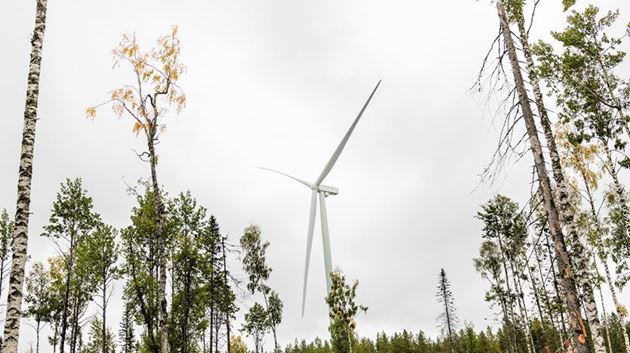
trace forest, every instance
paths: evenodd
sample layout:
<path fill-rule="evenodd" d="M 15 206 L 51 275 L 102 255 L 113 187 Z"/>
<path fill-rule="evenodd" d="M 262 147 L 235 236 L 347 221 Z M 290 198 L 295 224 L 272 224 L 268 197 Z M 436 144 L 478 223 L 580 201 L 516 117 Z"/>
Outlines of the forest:
<path fill-rule="evenodd" d="M 436 307 L 435 328 L 379 330 L 374 338 L 359 334 L 362 321 L 375 307 L 362 304 L 360 279 L 336 266 L 326 275 L 327 293 L 318 297 L 326 306 L 327 337 L 282 340 L 279 333 L 287 329 L 285 294 L 276 287 L 279 267 L 303 265 L 271 263 L 269 253 L 282 244 L 270 241 L 264 223 L 243 224 L 239 234 L 228 234 L 197 190 L 177 190 L 162 182 L 170 161 L 159 153 L 166 148 L 179 149 L 166 138 L 174 116 L 185 116 L 188 98 L 184 79 L 188 73 L 181 53 L 186 47 L 178 26 L 169 27 L 148 46 L 132 33 L 122 33 L 118 43 L 110 43 L 113 69 L 126 78 L 112 87 L 99 87 L 102 94 L 85 103 L 84 118 L 91 122 L 117 118 L 118 129 L 126 129 L 130 147 L 134 138 L 142 146 L 131 153 L 144 174 L 135 176 L 136 182 L 125 181 L 126 193 L 115 197 L 133 199 L 133 208 L 126 210 L 126 226 L 118 227 L 107 219 L 83 176 L 68 176 L 57 185 L 56 196 L 45 212 L 46 224 L 39 230 L 28 219 L 45 211 L 31 209 L 31 200 L 39 197 L 31 181 L 40 171 L 34 162 L 45 143 L 36 143 L 39 97 L 52 93 L 40 89 L 41 72 L 47 70 L 45 54 L 48 7 L 56 7 L 55 1 L 36 0 L 29 58 L 17 187 L 16 201 L 0 199 L 0 314 L 3 318 L 2 353 L 242 353 L 253 352 L 316 353 L 630 353 L 630 325 L 623 291 L 630 282 L 630 194 L 625 187 L 630 170 L 630 79 L 626 55 L 630 34 L 628 14 L 573 0 L 558 0 L 564 11 L 553 14 L 562 25 L 552 31 L 548 41 L 531 36 L 538 10 L 547 1 L 501 0 L 477 3 L 495 15 L 496 37 L 487 39 L 490 48 L 478 48 L 480 71 L 467 73 L 474 78 L 471 95 L 494 101 L 494 123 L 498 126 L 495 146 L 477 178 L 480 187 L 497 185 L 510 166 L 525 164 L 531 180 L 516 186 L 529 196 L 492 194 L 470 214 L 482 227 L 473 230 L 476 246 L 474 259 L 463 258 L 455 264 L 439 264 L 422 290 L 431 291 L 435 301 L 417 305 Z M 323 240 L 328 241 L 325 198 L 338 193 L 336 188 L 320 185 L 335 163 L 359 119 L 370 102 L 387 89 L 387 75 L 378 93 L 379 82 L 315 185 L 295 179 L 313 189 L 302 302 L 304 312 L 309 261 L 317 201 L 315 194 L 320 193 Z M 491 314 L 483 328 L 460 314 L 459 300 L 470 294 L 451 282 L 450 270 L 457 267 L 471 267 L 484 284 L 484 300 L 474 305 L 487 307 Z M 44 259 L 30 254 L 34 238 L 43 239 L 55 255 Z M 324 243 L 325 266 L 330 266 L 330 251 Z M 117 170 L 103 170 L 98 173 L 118 174 Z M 392 292 L 397 296 L 410 295 L 401 290 Z M 32 334 L 34 344 L 24 342 Z"/>

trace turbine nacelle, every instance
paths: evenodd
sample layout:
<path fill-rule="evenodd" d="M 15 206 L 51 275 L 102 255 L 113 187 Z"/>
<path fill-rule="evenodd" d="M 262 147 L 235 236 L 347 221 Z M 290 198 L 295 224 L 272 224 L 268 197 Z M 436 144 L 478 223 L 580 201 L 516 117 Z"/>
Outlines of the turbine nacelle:
<path fill-rule="evenodd" d="M 337 195 L 338 194 L 338 190 L 336 187 L 332 186 L 320 185 L 319 187 L 315 187 L 312 189 L 319 192 L 323 192 L 325 195 L 326 196 L 333 195 Z"/>

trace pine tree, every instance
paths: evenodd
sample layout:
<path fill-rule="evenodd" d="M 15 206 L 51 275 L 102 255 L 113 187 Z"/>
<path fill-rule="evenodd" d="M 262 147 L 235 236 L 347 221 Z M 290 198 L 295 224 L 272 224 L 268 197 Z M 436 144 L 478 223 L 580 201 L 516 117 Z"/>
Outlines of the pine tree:
<path fill-rule="evenodd" d="M 437 300 L 442 307 L 443 311 L 437 318 L 439 324 L 442 332 L 446 333 L 450 347 L 450 351 L 454 353 L 454 343 L 453 339 L 456 331 L 459 320 L 456 312 L 456 308 L 454 302 L 454 297 L 451 288 L 451 284 L 447 278 L 445 270 L 442 268 L 440 270 L 436 295 Z"/>

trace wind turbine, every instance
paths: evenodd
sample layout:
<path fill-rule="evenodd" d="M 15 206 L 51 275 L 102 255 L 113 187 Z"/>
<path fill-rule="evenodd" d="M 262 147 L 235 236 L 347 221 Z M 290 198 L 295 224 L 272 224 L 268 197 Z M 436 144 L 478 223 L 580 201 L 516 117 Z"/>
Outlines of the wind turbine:
<path fill-rule="evenodd" d="M 321 220 L 321 225 L 323 245 L 324 261 L 326 276 L 327 291 L 329 294 L 331 287 L 331 280 L 332 264 L 328 224 L 325 198 L 329 196 L 338 194 L 338 189 L 332 186 L 324 185 L 322 183 L 333 167 L 338 159 L 357 124 L 379 86 L 381 82 L 380 79 L 355 119 L 319 176 L 314 183 L 308 182 L 279 171 L 267 168 L 259 168 L 283 175 L 296 181 L 306 186 L 311 189 L 311 196 L 307 240 L 304 275 L 302 303 L 302 316 L 304 315 L 306 292 L 310 258 L 315 222 L 317 203 L 319 197 Z"/>

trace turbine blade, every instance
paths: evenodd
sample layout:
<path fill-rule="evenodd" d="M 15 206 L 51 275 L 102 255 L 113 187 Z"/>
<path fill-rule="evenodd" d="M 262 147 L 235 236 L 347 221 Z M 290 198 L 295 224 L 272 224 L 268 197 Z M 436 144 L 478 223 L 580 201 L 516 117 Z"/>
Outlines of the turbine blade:
<path fill-rule="evenodd" d="M 313 238 L 315 219 L 316 215 L 317 199 L 317 191 L 313 190 L 311 198 L 308 229 L 307 240 L 306 255 L 305 259 L 304 280 L 303 285 L 302 308 L 302 317 L 304 316 L 306 292 L 311 251 Z"/>
<path fill-rule="evenodd" d="M 327 293 L 330 294 L 331 284 L 332 262 L 328 223 L 326 206 L 325 201 L 325 196 L 324 192 L 319 194 L 320 208 L 320 212 L 322 232 L 322 238 L 324 257 L 324 262 L 326 275 Z"/>
<path fill-rule="evenodd" d="M 312 188 L 313 185 L 305 181 L 292 176 L 282 172 L 268 168 L 261 167 L 257 167 L 260 169 L 272 172 L 285 176 L 294 180 L 310 188 Z"/>
<path fill-rule="evenodd" d="M 319 186 L 332 169 L 344 148 L 351 134 L 356 126 L 358 122 L 379 86 L 381 82 L 380 79 L 365 103 L 349 129 L 336 149 L 315 183 L 316 186 Z"/>

